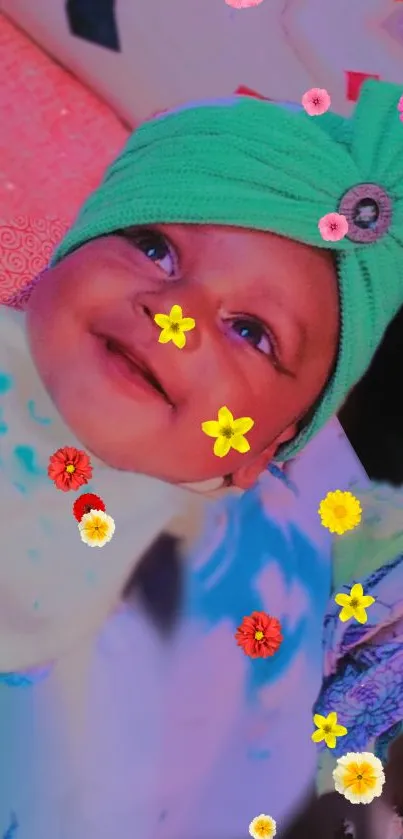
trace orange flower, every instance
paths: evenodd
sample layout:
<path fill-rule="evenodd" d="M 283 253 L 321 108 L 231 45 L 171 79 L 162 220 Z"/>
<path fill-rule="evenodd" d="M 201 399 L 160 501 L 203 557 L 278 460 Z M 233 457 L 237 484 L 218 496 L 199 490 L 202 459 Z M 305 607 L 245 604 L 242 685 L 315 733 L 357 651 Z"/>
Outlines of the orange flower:
<path fill-rule="evenodd" d="M 242 647 L 246 655 L 252 658 L 265 658 L 274 654 L 279 647 L 283 639 L 281 632 L 281 626 L 278 619 L 269 615 L 264 612 L 255 611 L 249 616 L 244 617 L 242 622 L 235 635 L 238 646 Z"/>
<path fill-rule="evenodd" d="M 64 447 L 56 451 L 50 458 L 48 469 L 48 475 L 54 482 L 57 488 L 63 491 L 76 490 L 90 480 L 92 476 L 92 469 L 90 460 L 88 456 L 85 452 L 72 447 Z"/>

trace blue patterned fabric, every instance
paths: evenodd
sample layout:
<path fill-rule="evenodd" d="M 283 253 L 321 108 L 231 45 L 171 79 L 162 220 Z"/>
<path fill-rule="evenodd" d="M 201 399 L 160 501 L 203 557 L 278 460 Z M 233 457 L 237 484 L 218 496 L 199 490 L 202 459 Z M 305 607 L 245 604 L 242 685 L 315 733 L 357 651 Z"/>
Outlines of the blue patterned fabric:
<path fill-rule="evenodd" d="M 375 603 L 367 610 L 368 622 L 362 625 L 352 621 L 343 624 L 339 619 L 340 607 L 332 601 L 326 616 L 324 626 L 324 640 L 325 660 L 332 671 L 325 677 L 320 695 L 313 711 L 325 716 L 332 711 L 337 711 L 339 723 L 348 729 L 348 734 L 338 739 L 332 753 L 336 758 L 350 751 L 366 751 L 370 743 L 375 742 L 375 752 L 381 759 L 386 760 L 389 745 L 403 730 L 403 624 L 401 613 L 403 609 L 403 554 L 365 578 L 353 580 L 361 583 L 365 593 L 375 597 Z M 351 586 L 342 587 L 347 594 Z M 326 746 L 319 744 L 319 750 L 325 750 Z"/>

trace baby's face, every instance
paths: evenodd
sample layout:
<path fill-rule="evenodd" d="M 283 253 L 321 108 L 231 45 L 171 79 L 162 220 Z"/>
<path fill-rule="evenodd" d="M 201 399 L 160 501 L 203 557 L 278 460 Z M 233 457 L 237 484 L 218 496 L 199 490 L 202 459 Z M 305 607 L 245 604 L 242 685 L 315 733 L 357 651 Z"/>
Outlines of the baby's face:
<path fill-rule="evenodd" d="M 194 482 L 233 473 L 238 486 L 250 486 L 281 444 L 295 435 L 297 421 L 313 404 L 324 386 L 334 363 L 338 336 L 338 296 L 335 272 L 330 254 L 270 234 L 233 228 L 183 225 L 161 225 L 97 239 L 80 248 L 46 273 L 33 293 L 28 310 L 28 333 L 34 361 L 48 390 L 65 421 L 88 450 L 115 468 L 140 472 L 174 482 Z M 251 417 L 256 424 L 246 436 L 252 448 L 246 455 L 232 451 L 222 459 L 213 454 L 214 440 L 203 433 L 201 423 L 216 419 L 220 407 L 227 406 L 235 418 Z M 196 322 L 183 348 L 157 342 L 161 331 L 154 321 L 155 313 L 169 313 L 175 303 Z"/>

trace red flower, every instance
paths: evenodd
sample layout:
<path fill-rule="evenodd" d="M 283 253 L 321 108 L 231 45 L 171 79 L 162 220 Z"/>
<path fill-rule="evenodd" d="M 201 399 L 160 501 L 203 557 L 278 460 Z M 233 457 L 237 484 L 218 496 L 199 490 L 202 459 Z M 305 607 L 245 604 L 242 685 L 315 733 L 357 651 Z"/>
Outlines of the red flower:
<path fill-rule="evenodd" d="M 97 510 L 101 510 L 105 513 L 106 508 L 102 499 L 95 494 L 91 493 L 85 493 L 77 498 L 73 506 L 73 514 L 79 523 L 84 515 L 94 509 Z"/>
<path fill-rule="evenodd" d="M 88 483 L 92 476 L 92 469 L 89 457 L 85 452 L 72 447 L 63 447 L 55 452 L 50 458 L 48 469 L 48 475 L 54 482 L 57 488 L 63 491 L 76 490 L 84 484 Z"/>
<path fill-rule="evenodd" d="M 263 612 L 254 611 L 250 616 L 245 616 L 235 635 L 236 643 L 244 650 L 245 654 L 253 658 L 265 658 L 274 654 L 278 649 L 283 639 L 281 632 L 281 626 L 278 619 Z"/>

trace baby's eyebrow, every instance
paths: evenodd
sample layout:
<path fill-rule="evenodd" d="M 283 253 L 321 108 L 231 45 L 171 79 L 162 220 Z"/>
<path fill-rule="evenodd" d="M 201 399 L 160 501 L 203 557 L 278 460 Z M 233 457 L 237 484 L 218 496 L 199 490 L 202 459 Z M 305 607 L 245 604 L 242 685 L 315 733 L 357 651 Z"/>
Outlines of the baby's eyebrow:
<path fill-rule="evenodd" d="M 173 234 L 185 236 L 194 235 L 201 238 L 211 237 L 211 229 L 206 225 L 193 224 L 187 223 L 189 224 L 170 224 L 167 228 L 167 233 L 169 229 Z M 165 232 L 166 227 L 162 224 L 149 225 Z"/>

